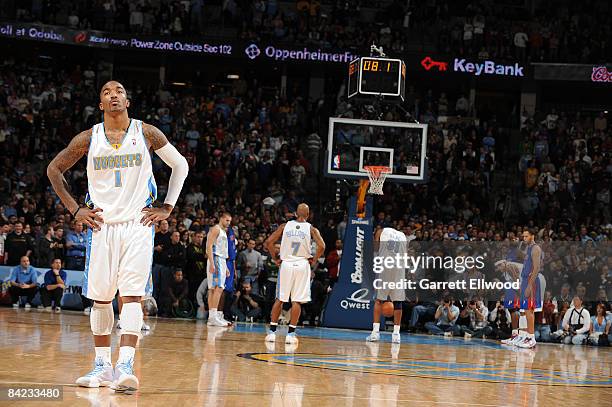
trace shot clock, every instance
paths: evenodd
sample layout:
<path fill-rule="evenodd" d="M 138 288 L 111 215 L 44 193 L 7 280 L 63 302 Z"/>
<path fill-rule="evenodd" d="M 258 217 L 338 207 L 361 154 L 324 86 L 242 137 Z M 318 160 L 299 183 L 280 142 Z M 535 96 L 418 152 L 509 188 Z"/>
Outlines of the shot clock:
<path fill-rule="evenodd" d="M 404 63 L 401 59 L 396 59 L 369 57 L 363 57 L 352 61 L 349 65 L 348 97 L 375 95 L 404 99 L 406 75 L 406 68 Z"/>

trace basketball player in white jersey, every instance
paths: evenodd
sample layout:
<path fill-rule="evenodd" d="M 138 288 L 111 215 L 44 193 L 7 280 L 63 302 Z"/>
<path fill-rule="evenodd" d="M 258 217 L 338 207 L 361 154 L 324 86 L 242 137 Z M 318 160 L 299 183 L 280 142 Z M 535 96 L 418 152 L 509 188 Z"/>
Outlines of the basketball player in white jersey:
<path fill-rule="evenodd" d="M 223 318 L 223 312 L 218 310 L 219 302 L 225 286 L 225 281 L 229 274 L 229 269 L 227 268 L 228 248 L 228 240 L 226 231 L 230 225 L 232 217 L 229 213 L 224 212 L 220 218 L 219 223 L 210 230 L 207 236 L 206 254 L 207 256 L 207 279 L 209 292 L 208 296 L 209 314 L 207 325 L 212 326 L 221 326 L 225 327 L 232 324 Z"/>
<path fill-rule="evenodd" d="M 103 113 L 104 121 L 77 135 L 49 164 L 47 174 L 54 189 L 66 208 L 75 218 L 89 227 L 88 233 L 83 294 L 94 301 L 89 317 L 95 345 L 95 362 L 93 370 L 75 381 L 78 385 L 88 387 L 111 386 L 115 391 L 130 393 L 138 389 L 139 382 L 133 371 L 135 348 L 143 321 L 140 299 L 145 293 L 151 270 L 154 229 L 154 223 L 167 218 L 171 214 L 188 173 L 187 161 L 157 128 L 128 116 L 129 101 L 125 89 L 119 82 L 109 81 L 101 88 L 99 108 Z M 79 205 L 69 192 L 63 176 L 83 155 L 87 155 L 88 192 L 85 206 Z M 152 207 L 157 188 L 153 175 L 150 150 L 154 151 L 172 170 L 165 202 L 161 207 Z M 119 356 L 114 370 L 111 361 L 111 333 L 114 323 L 112 301 L 118 289 L 123 302 L 120 318 L 122 327 Z"/>
<path fill-rule="evenodd" d="M 264 244 L 276 264 L 280 266 L 277 283 L 276 294 L 276 299 L 271 311 L 271 319 L 270 328 L 265 339 L 266 342 L 275 342 L 278 320 L 284 303 L 291 299 L 292 304 L 289 331 L 285 343 L 291 345 L 296 345 L 298 341 L 295 331 L 301 312 L 301 304 L 311 301 L 310 293 L 311 267 L 321 256 L 325 249 L 325 244 L 318 230 L 307 222 L 309 215 L 309 206 L 303 203 L 298 205 L 297 212 L 297 218 L 279 226 L 269 237 Z M 280 261 L 274 249 L 274 244 L 281 238 Z M 312 257 L 311 244 L 311 238 L 315 241 L 317 248 L 316 255 Z"/>
<path fill-rule="evenodd" d="M 394 326 L 392 336 L 392 343 L 399 344 L 401 340 L 400 331 L 400 327 L 402 315 L 402 306 L 406 298 L 405 289 L 391 289 L 384 285 L 390 283 L 401 283 L 405 278 L 405 269 L 394 267 L 383 269 L 381 274 L 376 275 L 375 278 L 380 280 L 381 288 L 375 288 L 376 292 L 373 314 L 373 328 L 372 333 L 365 339 L 369 342 L 377 342 L 380 338 L 379 332 L 382 303 L 386 301 L 392 301 L 394 308 L 393 316 L 394 322 Z M 403 256 L 407 249 L 407 239 L 404 233 L 391 228 L 387 227 L 386 228 L 377 230 L 374 237 L 374 243 L 377 256 L 383 258 L 390 257 L 395 259 L 397 254 Z"/>

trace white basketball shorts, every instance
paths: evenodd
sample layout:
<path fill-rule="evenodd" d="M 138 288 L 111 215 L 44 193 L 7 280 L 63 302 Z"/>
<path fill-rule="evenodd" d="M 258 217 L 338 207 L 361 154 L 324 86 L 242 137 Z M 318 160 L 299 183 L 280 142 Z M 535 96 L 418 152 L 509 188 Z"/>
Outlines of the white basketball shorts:
<path fill-rule="evenodd" d="M 113 301 L 117 290 L 121 296 L 143 296 L 152 292 L 152 285 L 151 272 L 153 253 L 154 227 L 141 224 L 139 219 L 113 224 L 100 224 L 100 231 L 88 230 L 85 271 L 83 289 L 83 295 L 90 299 L 100 301 Z"/>
<path fill-rule="evenodd" d="M 292 302 L 306 303 L 311 301 L 310 285 L 311 268 L 307 259 L 293 261 L 282 261 L 279 271 L 278 276 L 276 292 L 276 298 L 283 302 L 288 302 L 290 298 Z"/>
<path fill-rule="evenodd" d="M 216 267 L 213 270 L 211 261 L 208 258 L 207 263 L 207 274 L 208 288 L 211 289 L 217 287 L 225 288 L 225 281 L 227 274 L 227 259 L 214 255 L 213 256 L 214 262 Z"/>
<path fill-rule="evenodd" d="M 385 283 L 401 283 L 405 277 L 405 269 L 393 269 L 386 269 L 380 274 L 376 275 L 381 281 L 377 282 L 377 287 L 382 287 L 375 290 L 375 299 L 382 301 L 406 301 L 406 293 L 405 289 L 389 288 Z"/>

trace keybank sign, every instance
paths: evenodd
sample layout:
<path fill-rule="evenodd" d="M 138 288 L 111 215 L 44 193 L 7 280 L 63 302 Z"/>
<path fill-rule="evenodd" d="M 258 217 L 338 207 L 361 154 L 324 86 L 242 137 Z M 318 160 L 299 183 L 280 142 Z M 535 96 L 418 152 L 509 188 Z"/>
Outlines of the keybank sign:
<path fill-rule="evenodd" d="M 487 75 L 503 76 L 524 77 L 524 67 L 517 63 L 509 65 L 502 64 L 498 64 L 494 61 L 487 60 L 479 62 L 471 62 L 463 58 L 454 58 L 453 69 L 456 72 L 470 73 L 476 76 Z"/>

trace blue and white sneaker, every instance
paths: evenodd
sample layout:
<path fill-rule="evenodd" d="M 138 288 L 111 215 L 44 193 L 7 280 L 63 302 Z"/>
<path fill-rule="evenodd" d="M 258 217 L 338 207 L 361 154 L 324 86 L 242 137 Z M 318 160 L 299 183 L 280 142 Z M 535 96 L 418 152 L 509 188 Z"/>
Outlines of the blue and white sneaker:
<path fill-rule="evenodd" d="M 115 375 L 114 373 L 115 380 L 111 387 L 115 392 L 122 393 L 131 394 L 138 390 L 139 386 L 139 381 L 137 377 L 133 374 L 133 362 L 131 361 L 127 363 L 118 363 L 115 367 Z"/>
<path fill-rule="evenodd" d="M 296 345 L 298 344 L 298 340 L 297 336 L 295 332 L 290 332 L 292 333 L 288 333 L 285 340 L 285 344 L 292 345 Z"/>
<path fill-rule="evenodd" d="M 94 388 L 105 387 L 111 385 L 113 381 L 113 368 L 111 363 L 105 363 L 101 358 L 97 358 L 95 361 L 94 369 L 90 372 L 76 380 L 76 384 L 83 387 Z"/>

